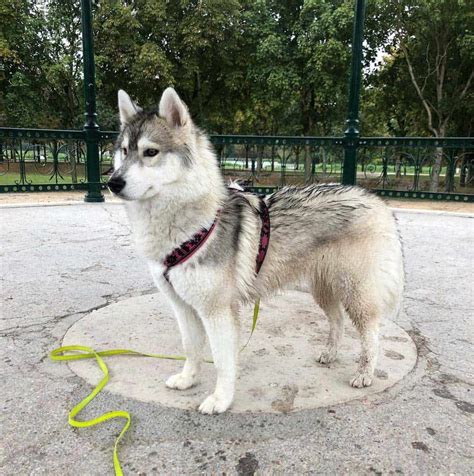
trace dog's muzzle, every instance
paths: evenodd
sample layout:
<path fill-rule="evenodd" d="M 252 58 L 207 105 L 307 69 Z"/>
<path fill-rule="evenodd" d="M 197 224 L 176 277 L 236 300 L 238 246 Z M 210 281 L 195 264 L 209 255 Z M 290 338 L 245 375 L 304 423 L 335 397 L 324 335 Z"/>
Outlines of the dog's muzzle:
<path fill-rule="evenodd" d="M 107 184 L 108 188 L 115 194 L 119 194 L 121 190 L 125 187 L 126 183 L 124 179 L 122 177 L 118 176 L 112 175 Z"/>

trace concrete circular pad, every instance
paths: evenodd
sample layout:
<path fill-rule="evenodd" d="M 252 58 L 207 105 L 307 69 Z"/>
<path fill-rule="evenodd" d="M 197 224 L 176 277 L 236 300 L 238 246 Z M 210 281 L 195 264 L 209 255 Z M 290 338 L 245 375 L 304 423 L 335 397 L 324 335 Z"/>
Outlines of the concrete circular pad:
<path fill-rule="evenodd" d="M 287 412 L 337 404 L 380 392 L 402 379 L 416 364 L 416 348 L 408 334 L 391 321 L 383 322 L 381 328 L 380 350 L 376 373 L 372 386 L 364 389 L 353 388 L 348 384 L 356 369 L 360 346 L 357 334 L 350 322 L 346 320 L 346 333 L 337 360 L 329 365 L 322 365 L 315 361 L 324 347 L 328 331 L 327 320 L 307 292 L 290 291 L 261 304 L 260 316 L 257 328 L 248 346 L 240 355 L 240 374 L 232 412 Z M 150 353 L 182 354 L 180 334 L 171 310 L 159 293 L 127 299 L 92 312 L 74 324 L 65 335 L 63 345 L 86 345 L 98 350 L 124 348 Z M 201 384 L 184 391 L 172 390 L 165 387 L 164 382 L 168 376 L 180 371 L 184 362 L 141 357 L 118 356 L 105 359 L 112 375 L 105 390 L 142 401 L 155 402 L 161 405 L 194 410 L 213 389 L 215 381 L 215 371 L 212 364 L 203 364 Z M 91 384 L 97 383 L 102 374 L 94 360 L 69 362 L 71 370 Z M 246 342 L 251 326 L 253 306 L 246 306 L 241 313 L 241 341 Z"/>

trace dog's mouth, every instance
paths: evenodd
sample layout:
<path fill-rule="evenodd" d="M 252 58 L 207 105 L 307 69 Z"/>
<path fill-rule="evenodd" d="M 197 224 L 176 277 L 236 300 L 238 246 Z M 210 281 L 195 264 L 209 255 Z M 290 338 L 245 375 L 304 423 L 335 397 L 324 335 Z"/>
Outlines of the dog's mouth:
<path fill-rule="evenodd" d="M 130 202 L 146 200 L 155 197 L 157 194 L 157 192 L 151 194 L 149 193 L 153 191 L 153 186 L 149 186 L 146 190 L 141 196 L 137 197 L 132 196 L 125 194 L 123 190 L 117 193 L 109 189 L 113 195 L 125 201 Z"/>
<path fill-rule="evenodd" d="M 143 200 L 155 197 L 158 193 L 159 192 L 156 192 L 150 196 L 147 196 L 147 194 L 151 191 L 153 191 L 153 187 L 151 186 L 148 187 L 148 188 L 142 196 L 144 198 L 140 198 L 143 199 Z"/>
<path fill-rule="evenodd" d="M 116 193 L 115 193 L 111 191 L 112 195 L 126 201 L 133 201 L 133 199 L 127 196 L 122 194 L 122 192 Z"/>

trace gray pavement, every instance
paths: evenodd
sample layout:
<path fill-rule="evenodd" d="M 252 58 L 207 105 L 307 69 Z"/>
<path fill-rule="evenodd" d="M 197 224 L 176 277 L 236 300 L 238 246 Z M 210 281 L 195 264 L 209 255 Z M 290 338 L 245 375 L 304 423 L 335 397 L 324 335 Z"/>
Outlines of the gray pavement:
<path fill-rule="evenodd" d="M 397 212 L 404 243 L 407 279 L 404 310 L 396 321 L 415 341 L 419 356 L 414 370 L 394 386 L 370 398 L 337 405 L 283 414 L 230 413 L 211 417 L 192 411 L 146 403 L 110 393 L 101 394 L 83 414 L 88 418 L 110 409 L 126 409 L 132 413 L 133 425 L 119 451 L 125 474 L 302 474 L 472 474 L 474 451 L 473 255 L 474 217 L 402 211 Z M 115 422 L 84 430 L 73 430 L 67 424 L 67 412 L 92 388 L 69 370 L 66 364 L 50 362 L 46 353 L 59 345 L 68 328 L 91 311 L 127 298 L 155 292 L 152 281 L 145 267 L 132 248 L 123 208 L 116 204 L 86 204 L 82 205 L 0 208 L 1 277 L 0 370 L 2 381 L 2 411 L 0 415 L 0 475 L 104 475 L 113 473 L 111 450 L 121 423 Z"/>

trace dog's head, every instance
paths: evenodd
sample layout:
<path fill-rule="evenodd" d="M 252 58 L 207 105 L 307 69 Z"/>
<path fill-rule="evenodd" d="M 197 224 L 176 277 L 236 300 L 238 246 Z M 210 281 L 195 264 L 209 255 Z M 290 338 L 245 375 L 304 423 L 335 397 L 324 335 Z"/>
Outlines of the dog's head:
<path fill-rule="evenodd" d="M 186 172 L 191 169 L 195 144 L 195 129 L 187 108 L 173 88 L 167 88 L 162 95 L 158 109 L 146 111 L 136 105 L 125 91 L 120 90 L 118 94 L 118 101 L 121 125 L 121 131 L 117 141 L 114 156 L 114 171 L 108 183 L 109 189 L 115 194 L 126 200 L 142 200 L 151 198 L 166 190 L 166 188 L 186 178 Z"/>

